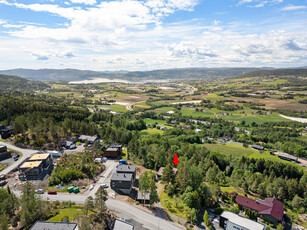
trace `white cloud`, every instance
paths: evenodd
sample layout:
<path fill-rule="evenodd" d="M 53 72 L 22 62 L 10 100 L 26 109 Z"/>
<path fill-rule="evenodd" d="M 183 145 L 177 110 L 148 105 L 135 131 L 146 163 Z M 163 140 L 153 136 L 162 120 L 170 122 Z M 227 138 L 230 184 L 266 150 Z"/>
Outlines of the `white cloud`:
<path fill-rule="evenodd" d="M 263 7 L 268 4 L 278 4 L 283 2 L 283 0 L 240 0 L 237 5 L 249 4 L 248 7 L 254 7 L 256 8 Z"/>
<path fill-rule="evenodd" d="M 280 9 L 283 11 L 286 11 L 299 10 L 307 9 L 307 6 L 303 5 L 289 5 Z"/>
<path fill-rule="evenodd" d="M 6 22 L 6 20 L 1 20 L 0 18 L 0 25 L 7 23 Z"/>
<path fill-rule="evenodd" d="M 78 4 L 93 5 L 97 4 L 96 3 L 96 0 L 69 0 L 72 2 L 70 3 Z"/>

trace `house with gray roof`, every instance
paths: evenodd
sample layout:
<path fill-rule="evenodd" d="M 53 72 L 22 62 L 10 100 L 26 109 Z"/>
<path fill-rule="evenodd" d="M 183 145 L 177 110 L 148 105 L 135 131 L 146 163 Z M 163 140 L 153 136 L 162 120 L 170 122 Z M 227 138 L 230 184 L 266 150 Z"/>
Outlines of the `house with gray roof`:
<path fill-rule="evenodd" d="M 115 230 L 134 230 L 134 226 L 126 221 L 121 219 L 116 218 L 113 224 L 113 225 L 112 229 Z"/>
<path fill-rule="evenodd" d="M 132 190 L 133 182 L 133 176 L 132 174 L 120 173 L 114 173 L 111 178 L 111 183 L 110 181 L 111 187 L 112 189 L 117 192 L 121 192 L 126 194 L 130 194 Z"/>
<path fill-rule="evenodd" d="M 136 176 L 136 166 L 130 165 L 126 165 L 122 164 L 118 166 L 116 170 L 117 173 L 131 174 L 133 176 L 133 180 L 135 180 Z"/>
<path fill-rule="evenodd" d="M 79 230 L 77 223 L 73 223 L 59 222 L 52 222 L 36 221 L 32 227 L 31 226 L 30 230 Z"/>

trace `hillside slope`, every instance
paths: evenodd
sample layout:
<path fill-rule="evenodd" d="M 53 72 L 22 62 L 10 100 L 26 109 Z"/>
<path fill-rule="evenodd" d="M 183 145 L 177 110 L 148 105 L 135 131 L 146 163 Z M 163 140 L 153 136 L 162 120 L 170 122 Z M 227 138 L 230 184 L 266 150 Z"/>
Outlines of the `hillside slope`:
<path fill-rule="evenodd" d="M 32 81 L 22 78 L 23 77 L 4 75 L 0 74 L 0 89 L 1 91 L 12 90 L 39 90 L 44 89 L 49 87 L 49 86 L 41 82 L 37 81 Z"/>

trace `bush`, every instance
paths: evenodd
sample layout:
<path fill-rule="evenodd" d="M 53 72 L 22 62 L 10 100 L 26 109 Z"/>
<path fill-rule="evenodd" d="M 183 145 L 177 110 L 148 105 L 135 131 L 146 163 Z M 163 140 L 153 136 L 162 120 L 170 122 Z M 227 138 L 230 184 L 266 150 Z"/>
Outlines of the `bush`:
<path fill-rule="evenodd" d="M 136 205 L 139 205 L 139 201 L 136 201 Z"/>
<path fill-rule="evenodd" d="M 230 209 L 230 212 L 232 212 L 236 214 L 239 214 L 239 210 L 236 206 L 232 206 Z"/>
<path fill-rule="evenodd" d="M 224 210 L 223 208 L 219 207 L 218 207 L 214 210 L 214 214 L 220 215 Z"/>

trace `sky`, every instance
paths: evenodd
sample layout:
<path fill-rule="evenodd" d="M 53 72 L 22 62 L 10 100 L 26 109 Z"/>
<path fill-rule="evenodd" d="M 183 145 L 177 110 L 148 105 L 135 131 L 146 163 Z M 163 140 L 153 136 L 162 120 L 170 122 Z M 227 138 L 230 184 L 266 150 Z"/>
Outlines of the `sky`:
<path fill-rule="evenodd" d="M 115 0 L 106 1 L 95 0 L 0 0 L 0 69 L 27 68 L 37 69 L 46 68 L 54 68 L 58 69 L 71 68 L 102 71 L 107 70 L 145 70 L 191 67 L 298 67 L 307 65 L 307 0 Z"/>

